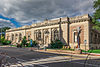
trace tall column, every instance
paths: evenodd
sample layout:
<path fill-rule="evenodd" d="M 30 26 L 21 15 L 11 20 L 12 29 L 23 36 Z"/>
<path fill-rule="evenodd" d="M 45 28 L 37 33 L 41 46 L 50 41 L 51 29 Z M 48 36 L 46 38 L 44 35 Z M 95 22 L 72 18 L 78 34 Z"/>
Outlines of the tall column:
<path fill-rule="evenodd" d="M 18 44 L 20 41 L 19 40 L 19 36 L 20 34 L 18 32 Z"/>
<path fill-rule="evenodd" d="M 52 31 L 50 27 L 49 32 L 49 45 L 51 42 L 51 35 L 52 35 L 51 31 Z"/>
<path fill-rule="evenodd" d="M 54 41 L 54 29 L 52 29 L 52 41 Z"/>
<path fill-rule="evenodd" d="M 42 44 L 44 44 L 44 32 L 45 31 L 41 30 L 41 34 Z"/>
<path fill-rule="evenodd" d="M 60 32 L 59 28 L 57 28 L 58 34 L 58 38 L 60 41 L 60 35 L 59 30 Z"/>
<path fill-rule="evenodd" d="M 10 34 L 10 39 L 9 39 L 11 42 L 12 38 L 12 34 Z"/>
<path fill-rule="evenodd" d="M 15 38 L 16 38 L 14 33 L 14 38 L 13 42 L 15 42 Z"/>
<path fill-rule="evenodd" d="M 44 34 L 44 46 L 45 44 L 45 30 L 43 30 Z"/>

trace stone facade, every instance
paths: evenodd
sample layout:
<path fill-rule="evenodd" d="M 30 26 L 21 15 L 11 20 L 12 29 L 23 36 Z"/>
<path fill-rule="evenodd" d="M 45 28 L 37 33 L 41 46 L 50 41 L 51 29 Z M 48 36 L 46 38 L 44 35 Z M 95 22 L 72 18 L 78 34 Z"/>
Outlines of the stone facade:
<path fill-rule="evenodd" d="M 41 47 L 46 46 L 50 46 L 49 43 L 50 45 L 51 41 L 53 41 L 57 39 L 61 40 L 63 43 L 63 44 L 67 46 L 68 46 L 69 44 L 72 49 L 79 47 L 82 49 L 85 49 L 85 46 L 87 50 L 91 49 L 92 48 L 96 49 L 99 48 L 100 48 L 100 33 L 97 31 L 92 29 L 93 23 L 92 25 L 91 18 L 87 13 L 86 15 L 73 17 L 71 18 L 67 17 L 55 19 L 50 20 L 46 20 L 40 23 L 36 23 L 29 26 L 25 26 L 18 28 L 11 29 L 6 31 L 6 38 L 7 40 L 11 40 L 13 44 L 14 43 L 19 43 L 21 42 L 23 37 L 26 36 L 27 40 L 30 40 L 31 39 L 38 42 L 39 43 Z M 84 41 L 86 41 L 86 46 L 84 43 Z"/>

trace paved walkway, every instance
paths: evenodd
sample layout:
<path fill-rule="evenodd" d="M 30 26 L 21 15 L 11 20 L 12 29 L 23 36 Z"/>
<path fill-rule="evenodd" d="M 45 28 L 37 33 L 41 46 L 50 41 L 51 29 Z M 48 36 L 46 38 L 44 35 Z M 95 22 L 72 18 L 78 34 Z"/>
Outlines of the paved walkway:
<path fill-rule="evenodd" d="M 74 51 L 68 50 L 64 50 L 52 49 L 47 49 L 46 51 L 43 49 L 39 50 L 36 48 L 26 47 L 28 48 L 23 48 L 23 49 L 36 51 L 43 52 L 52 53 L 63 54 L 76 55 L 84 56 L 82 55 L 86 56 L 84 55 L 88 56 L 86 55 L 96 56 L 100 56 L 100 54 L 98 53 L 89 53 L 85 54 L 85 53 L 80 54 L 76 54 Z M 6 46 L 0 46 L 1 47 L 12 47 L 8 45 Z M 16 48 L 15 46 L 14 48 Z"/>
<path fill-rule="evenodd" d="M 34 51 L 45 52 L 52 53 L 63 54 L 76 55 L 80 56 L 78 55 L 83 56 L 88 56 L 86 55 L 96 56 L 100 57 L 100 54 L 94 53 L 89 53 L 85 54 L 85 53 L 80 54 L 76 54 L 74 51 L 66 50 L 62 50 L 50 49 L 45 50 L 47 51 L 43 50 L 36 50 Z"/>

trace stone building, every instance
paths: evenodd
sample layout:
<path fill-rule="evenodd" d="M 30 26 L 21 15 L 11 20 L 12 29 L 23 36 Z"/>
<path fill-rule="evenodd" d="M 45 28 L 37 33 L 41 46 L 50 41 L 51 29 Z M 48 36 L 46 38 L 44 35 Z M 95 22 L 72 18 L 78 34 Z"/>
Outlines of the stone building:
<path fill-rule="evenodd" d="M 53 41 L 57 39 L 61 40 L 63 43 L 63 44 L 68 46 L 69 44 L 72 49 L 79 47 L 82 49 L 85 49 L 85 46 L 87 50 L 93 48 L 93 49 L 97 49 L 100 48 L 100 32 L 99 32 L 96 30 L 92 29 L 93 23 L 92 25 L 91 17 L 87 14 L 82 16 L 70 17 L 71 18 L 67 17 L 61 18 L 56 19 L 46 20 L 40 23 L 36 23 L 29 26 L 25 26 L 17 28 L 11 29 L 6 31 L 6 38 L 7 40 L 11 40 L 13 44 L 14 43 L 20 43 L 23 37 L 26 36 L 27 40 L 30 40 L 31 39 L 38 42 L 42 48 L 42 46 L 50 46 L 49 43 L 50 45 L 51 41 Z M 86 46 L 85 44 L 86 41 Z"/>

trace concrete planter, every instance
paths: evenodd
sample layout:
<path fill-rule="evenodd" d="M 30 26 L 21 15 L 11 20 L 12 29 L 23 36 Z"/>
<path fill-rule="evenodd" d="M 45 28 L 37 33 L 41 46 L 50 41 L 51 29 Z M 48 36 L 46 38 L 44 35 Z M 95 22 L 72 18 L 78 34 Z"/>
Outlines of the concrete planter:
<path fill-rule="evenodd" d="M 78 54 L 82 54 L 82 50 L 80 49 L 75 49 L 74 53 Z"/>

